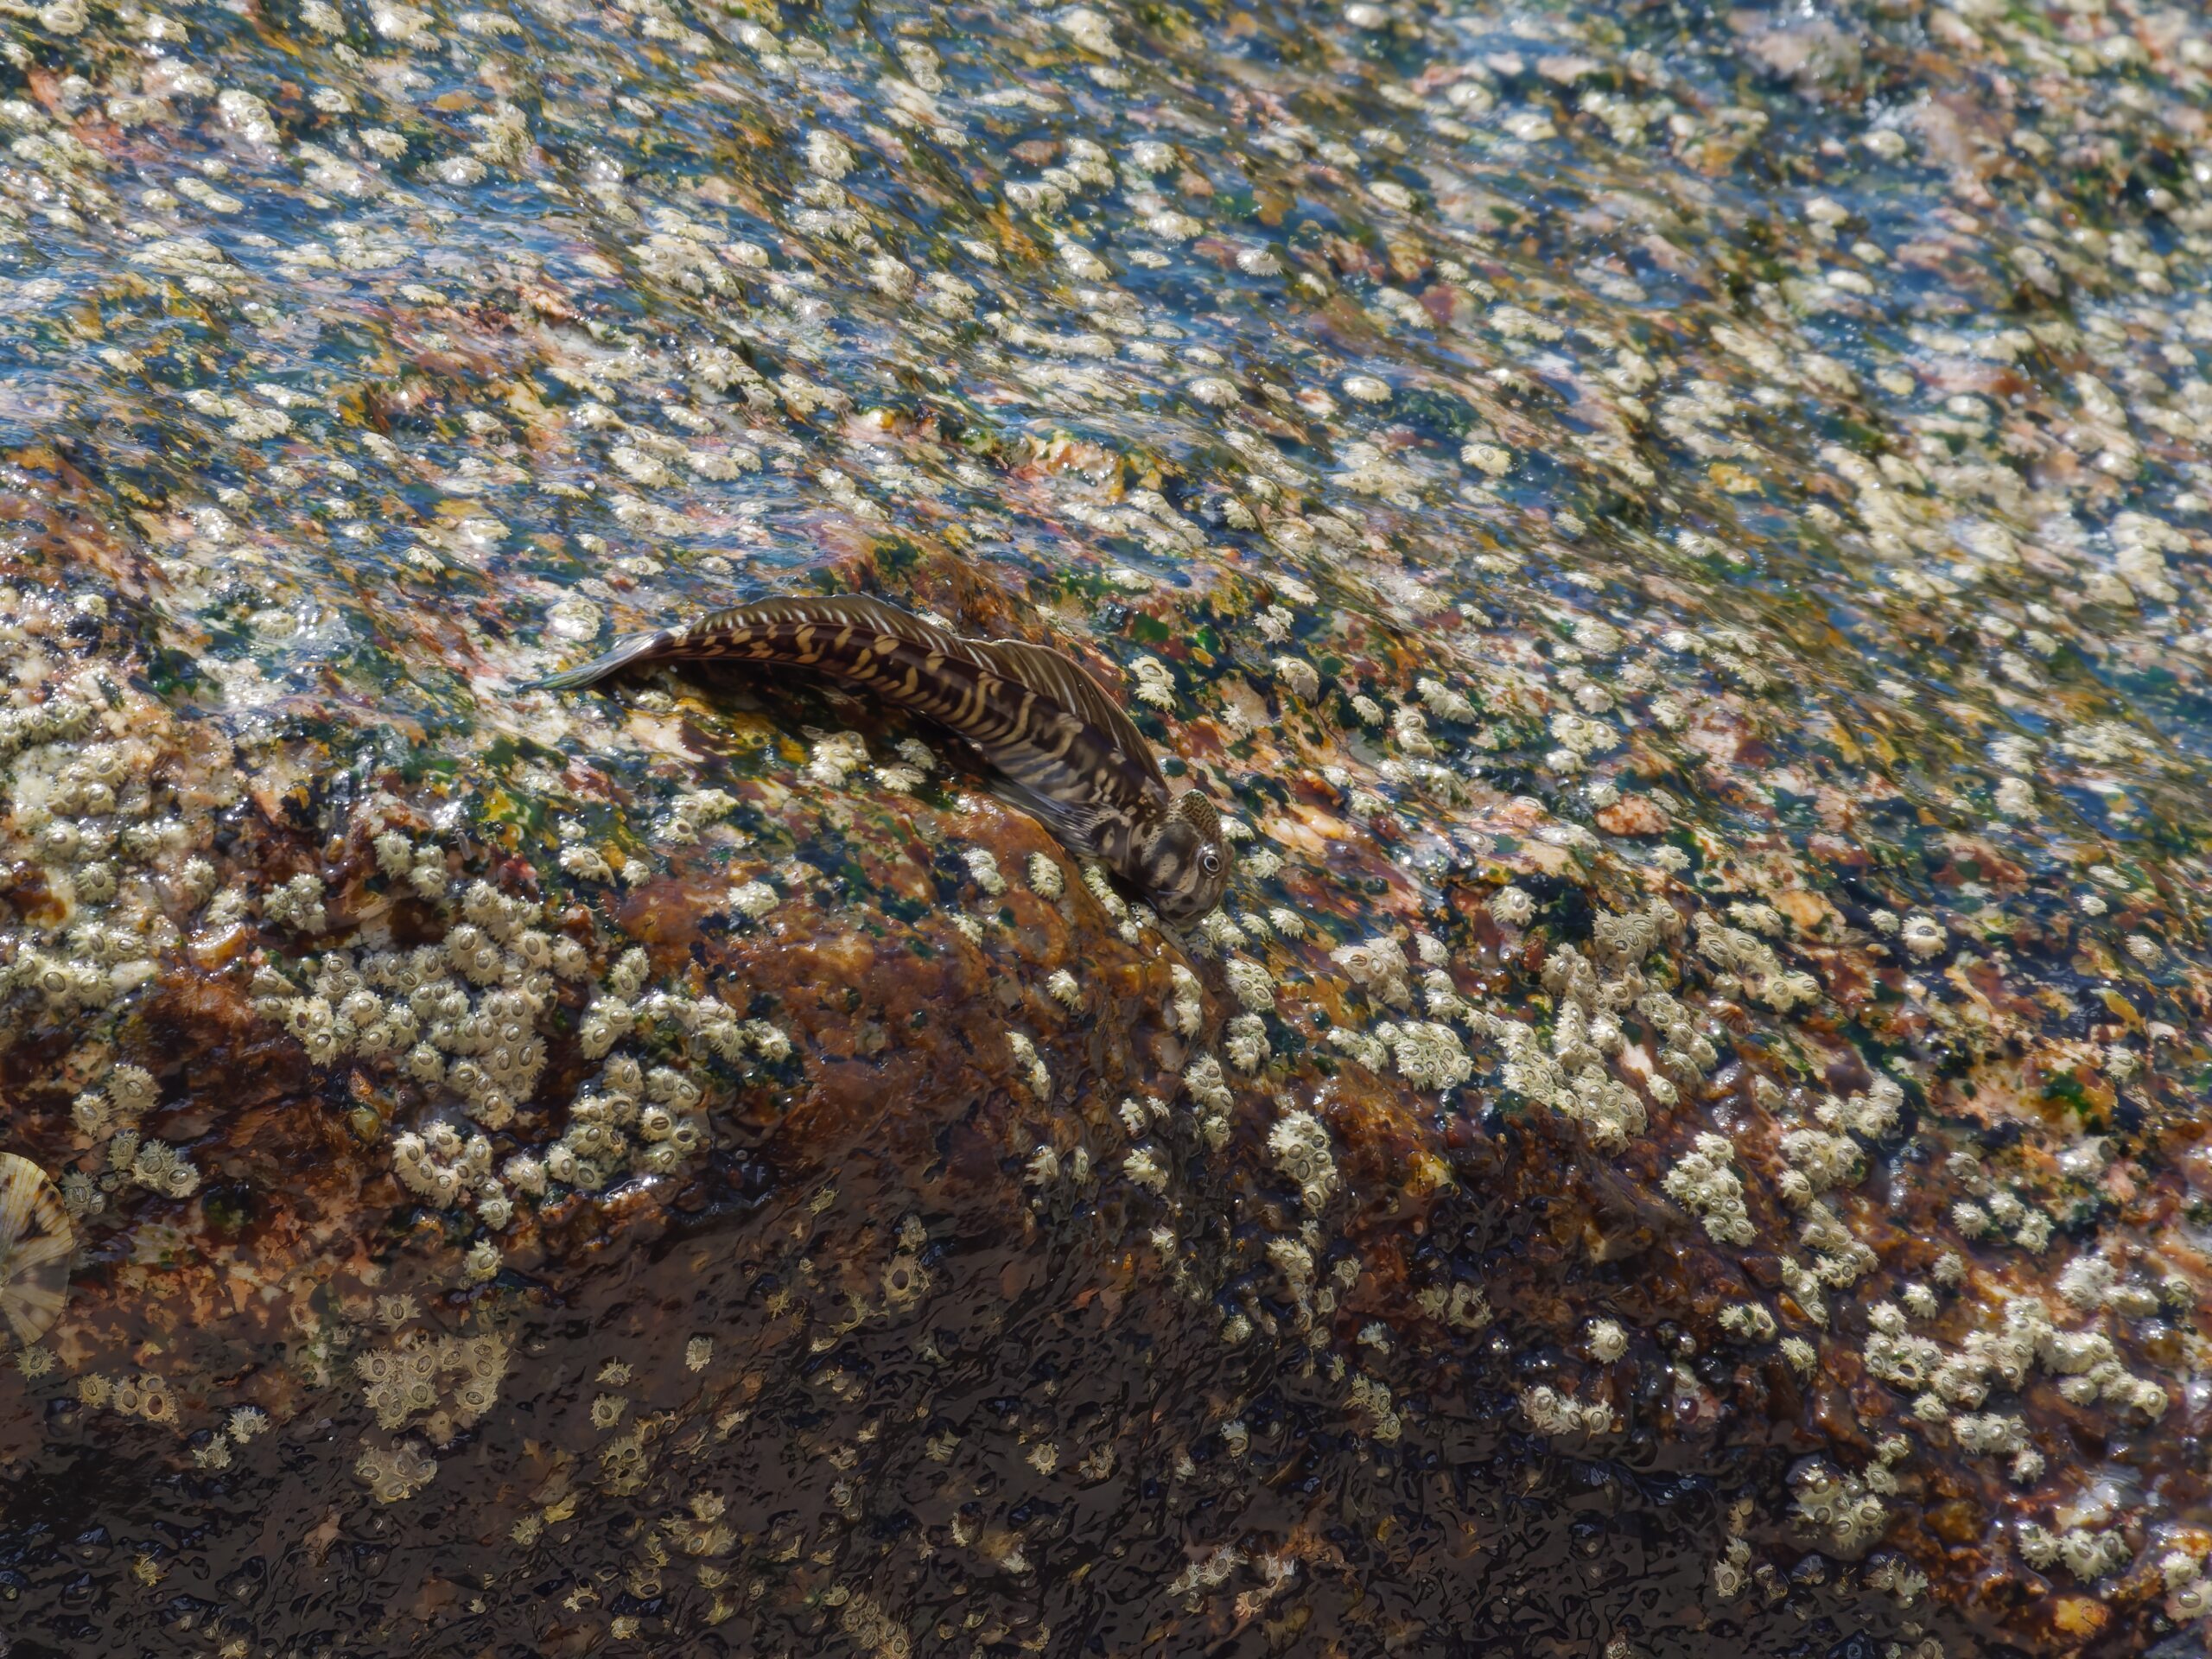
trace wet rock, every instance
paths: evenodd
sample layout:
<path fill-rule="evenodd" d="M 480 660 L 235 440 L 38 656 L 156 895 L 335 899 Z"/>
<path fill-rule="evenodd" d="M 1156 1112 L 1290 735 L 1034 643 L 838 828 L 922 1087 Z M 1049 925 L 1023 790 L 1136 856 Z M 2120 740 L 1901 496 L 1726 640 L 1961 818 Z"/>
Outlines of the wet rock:
<path fill-rule="evenodd" d="M 12 1298 L 0 1405 L 8 1635 L 27 1651 L 1123 1650 L 1394 1645 L 1412 1651 L 2124 1655 L 2197 1638 L 2209 1605 L 2195 1376 L 2203 1292 L 2208 344 L 2201 30 L 2179 13 L 1745 14 L 1293 7 L 1235 21 L 1178 8 L 740 10 L 671 5 L 168 15 L 49 6 L 0 70 L 0 1147 L 69 1239 Z M 1081 659 L 1176 770 L 1228 805 L 1239 876 L 1224 908 L 1180 938 L 1012 807 L 939 734 L 829 686 L 709 664 L 561 697 L 522 688 L 639 630 L 774 591 L 859 591 Z"/>

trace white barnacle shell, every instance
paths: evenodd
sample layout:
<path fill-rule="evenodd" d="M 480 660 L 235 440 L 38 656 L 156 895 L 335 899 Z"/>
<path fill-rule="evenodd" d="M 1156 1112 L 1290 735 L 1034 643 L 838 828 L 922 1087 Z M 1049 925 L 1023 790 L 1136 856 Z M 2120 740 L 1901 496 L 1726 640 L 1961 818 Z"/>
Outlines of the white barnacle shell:
<path fill-rule="evenodd" d="M 1031 1039 L 1021 1033 L 1008 1033 L 1007 1042 L 1016 1065 L 1025 1071 L 1030 1091 L 1040 1099 L 1047 1098 L 1051 1091 L 1050 1074 Z"/>
<path fill-rule="evenodd" d="M 1122 49 L 1114 38 L 1112 21 L 1099 12 L 1088 7 L 1076 7 L 1063 14 L 1056 20 L 1061 29 L 1075 44 L 1084 50 L 1109 60 L 1122 56 Z"/>
<path fill-rule="evenodd" d="M 1462 462 L 1493 478 L 1502 478 L 1510 471 L 1513 464 L 1512 451 L 1501 446 L 1478 442 L 1470 442 L 1461 447 L 1460 456 Z"/>
<path fill-rule="evenodd" d="M 1289 656 L 1283 656 L 1274 658 L 1272 666 L 1277 679 L 1295 696 L 1310 702 L 1319 693 L 1320 682 L 1317 670 L 1305 659 Z"/>
<path fill-rule="evenodd" d="M 1236 957 L 1225 963 L 1225 976 L 1232 993 L 1248 1011 L 1256 1013 L 1272 1010 L 1275 1001 L 1275 983 L 1273 976 L 1263 966 L 1245 957 Z"/>
<path fill-rule="evenodd" d="M 1524 926 L 1534 918 L 1535 908 L 1534 899 L 1522 889 L 1509 885 L 1494 894 L 1488 906 L 1492 916 L 1503 925 Z"/>
<path fill-rule="evenodd" d="M 1123 1172 L 1132 1182 L 1158 1195 L 1164 1195 L 1168 1182 L 1168 1171 L 1160 1162 L 1154 1149 L 1147 1145 L 1141 1145 L 1128 1154 L 1123 1162 Z"/>
<path fill-rule="evenodd" d="M 1131 673 L 1136 682 L 1134 695 L 1142 701 L 1161 709 L 1173 709 L 1174 702 L 1175 690 L 1172 672 L 1162 664 L 1151 657 L 1139 657 L 1131 666 Z"/>
<path fill-rule="evenodd" d="M 1925 961 L 1942 952 L 1948 944 L 1943 927 L 1936 918 L 1924 913 L 1916 913 L 1907 918 L 1903 927 L 1902 941 L 1916 960 Z"/>
<path fill-rule="evenodd" d="M 810 170 L 821 177 L 834 181 L 842 179 L 851 172 L 857 163 L 853 152 L 836 134 L 818 128 L 808 135 L 806 143 L 807 162 Z"/>
<path fill-rule="evenodd" d="M 963 857 L 972 879 L 986 894 L 995 898 L 1006 891 L 1005 879 L 997 866 L 995 855 L 986 849 L 973 848 L 963 850 Z"/>
<path fill-rule="evenodd" d="M 1076 277 L 1087 282 L 1105 282 L 1111 278 L 1111 270 L 1091 249 L 1071 238 L 1062 238 L 1058 243 L 1058 251 L 1062 263 Z"/>
<path fill-rule="evenodd" d="M 53 1325 L 65 1306 L 74 1237 L 67 1212 L 54 1184 L 39 1166 L 14 1154 L 0 1154 L 0 1315 L 23 1345 L 34 1344 Z"/>
<path fill-rule="evenodd" d="M 728 900 L 733 909 L 752 920 L 757 920 L 765 916 L 780 902 L 780 895 L 774 887 L 757 878 L 732 888 Z"/>
<path fill-rule="evenodd" d="M 1032 853 L 1027 862 L 1027 880 L 1032 889 L 1046 899 L 1058 899 L 1065 890 L 1064 878 L 1058 866 L 1042 853 Z"/>

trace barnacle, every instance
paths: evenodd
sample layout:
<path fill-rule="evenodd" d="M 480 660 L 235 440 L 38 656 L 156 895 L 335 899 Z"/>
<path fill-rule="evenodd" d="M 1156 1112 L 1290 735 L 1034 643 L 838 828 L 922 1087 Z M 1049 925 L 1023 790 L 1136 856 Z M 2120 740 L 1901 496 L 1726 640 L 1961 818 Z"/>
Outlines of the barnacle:
<path fill-rule="evenodd" d="M 1313 1113 L 1295 1108 L 1284 1111 L 1270 1131 L 1268 1146 L 1276 1166 L 1299 1185 L 1306 1208 L 1316 1211 L 1323 1207 L 1339 1182 L 1327 1130 Z"/>
<path fill-rule="evenodd" d="M 1165 1193 L 1168 1179 L 1168 1170 L 1160 1159 L 1157 1150 L 1150 1146 L 1141 1145 L 1126 1155 L 1123 1160 L 1123 1173 L 1133 1183 L 1158 1195 Z"/>
<path fill-rule="evenodd" d="M 477 1241 L 466 1254 L 462 1264 L 462 1280 L 467 1283 L 484 1283 L 497 1276 L 502 1263 L 501 1255 L 497 1246 L 488 1239 Z"/>
<path fill-rule="evenodd" d="M 137 1145 L 130 1169 L 130 1179 L 142 1186 L 172 1198 L 187 1198 L 198 1189 L 200 1178 L 196 1169 L 173 1147 L 158 1141 L 143 1141 Z"/>
<path fill-rule="evenodd" d="M 1536 1385 L 1520 1393 L 1519 1402 L 1530 1427 L 1546 1435 L 1562 1436 L 1609 1433 L 1618 1427 L 1618 1420 L 1610 1405 L 1603 1402 L 1582 1402 L 1548 1385 Z"/>
<path fill-rule="evenodd" d="M 1735 1303 L 1725 1306 L 1718 1317 L 1722 1329 L 1746 1342 L 1759 1343 L 1772 1340 L 1778 1328 L 1770 1312 L 1758 1303 Z"/>
<path fill-rule="evenodd" d="M 1916 913 L 1904 919 L 1900 934 L 1901 941 L 1916 959 L 1924 961 L 1942 953 L 1947 947 L 1946 935 L 1941 925 L 1933 918 L 1923 913 Z"/>
<path fill-rule="evenodd" d="M 1175 688 L 1172 675 L 1165 665 L 1152 657 L 1139 657 L 1132 665 L 1131 673 L 1136 683 L 1134 694 L 1141 701 L 1162 709 L 1173 709 L 1175 702 Z"/>
<path fill-rule="evenodd" d="M 1377 1034 L 1389 1045 L 1395 1058 L 1399 1072 L 1417 1089 L 1446 1090 L 1467 1080 L 1472 1074 L 1473 1062 L 1465 1053 L 1457 1033 L 1448 1026 L 1434 1022 L 1411 1021 L 1377 1027 Z"/>
<path fill-rule="evenodd" d="M 1756 1233 L 1746 1211 L 1741 1180 L 1731 1166 L 1734 1149 L 1725 1138 L 1707 1133 L 1697 1135 L 1693 1151 L 1681 1157 L 1668 1172 L 1663 1183 L 1666 1192 L 1700 1215 L 1708 1233 L 1715 1238 L 1739 1244 L 1750 1244 Z"/>
<path fill-rule="evenodd" d="M 1275 674 L 1285 688 L 1296 696 L 1309 702 L 1318 696 L 1321 686 L 1319 673 L 1311 664 L 1301 658 L 1285 656 L 1275 658 L 1273 666 Z"/>
<path fill-rule="evenodd" d="M 321 878 L 304 872 L 289 879 L 285 884 L 270 891 L 264 899 L 264 913 L 270 920 L 308 933 L 321 932 L 329 925 L 324 904 L 325 890 Z"/>
<path fill-rule="evenodd" d="M 1853 1556 L 1878 1536 L 1887 1522 L 1887 1509 L 1881 1497 L 1869 1489 L 1865 1479 L 1842 1471 L 1822 1458 L 1809 1458 L 1801 1460 L 1790 1471 L 1789 1483 L 1795 1491 L 1794 1511 L 1802 1522 L 1817 1530 L 1840 1555 Z"/>
<path fill-rule="evenodd" d="M 1245 1013 L 1231 1016 L 1224 1033 L 1224 1046 L 1233 1065 L 1241 1071 L 1255 1072 L 1268 1060 L 1273 1050 L 1262 1020 L 1255 1014 Z"/>
<path fill-rule="evenodd" d="M 1059 867 L 1042 853 L 1032 853 L 1027 863 L 1027 879 L 1033 890 L 1048 900 L 1059 899 L 1065 888 L 1065 882 Z"/>
<path fill-rule="evenodd" d="M 1591 1321 L 1586 1340 L 1592 1356 L 1601 1363 L 1609 1363 L 1621 1357 L 1627 1351 L 1627 1336 L 1618 1322 L 1608 1319 L 1601 1319 Z"/>
<path fill-rule="evenodd" d="M 2197 1186 L 2184 1147 L 2204 933 L 2185 804 L 2203 794 L 2190 690 L 2212 658 L 2203 622 L 2202 181 L 2169 165 L 2202 41 L 2086 7 L 2053 34 L 1983 4 L 1932 12 L 1882 109 L 1827 95 L 1851 79 L 1864 19 L 1776 14 L 1706 43 L 1728 91 L 1685 103 L 1669 60 L 1672 24 L 1473 50 L 1433 9 L 1362 3 L 1250 22 L 1258 51 L 1211 60 L 1234 121 L 1209 123 L 1173 90 L 1190 60 L 1149 11 L 1065 5 L 952 44 L 911 18 L 884 39 L 726 6 L 711 29 L 690 10 L 634 8 L 533 27 L 606 118 L 571 156 L 536 97 L 456 114 L 421 72 L 496 60 L 524 37 L 507 16 L 304 0 L 274 79 L 255 34 L 58 0 L 24 11 L 44 77 L 1 105 L 0 237 L 32 248 L 8 294 L 23 335 L 136 417 L 70 422 L 67 534 L 28 533 L 0 589 L 0 753 L 17 879 L 0 939 L 0 1036 L 16 1042 L 27 1141 L 82 1148 L 54 1180 L 68 1224 L 111 1230 L 118 1296 L 176 1283 L 198 1307 L 227 1247 L 172 1199 L 241 1168 L 234 1112 L 180 1072 L 168 1118 L 136 1045 L 233 982 L 287 1035 L 270 1079 L 332 1103 L 405 1202 L 367 1321 L 302 1334 L 302 1377 L 352 1371 L 390 1439 L 365 1477 L 379 1497 L 416 1490 L 498 1383 L 448 1363 L 429 1319 L 500 1316 L 502 1252 L 553 1281 L 569 1236 L 620 1241 L 728 1109 L 736 1090 L 797 1080 L 793 1019 L 855 1066 L 887 1042 L 972 1053 L 1019 1095 L 1033 1178 L 1080 1188 L 1096 1157 L 1147 1217 L 1161 1281 L 1248 1363 L 1289 1325 L 1358 1432 L 1427 1452 L 1441 1410 L 1382 1367 L 1421 1376 L 1480 1328 L 1517 1342 L 1452 1228 L 1437 1137 L 1541 1116 L 1497 1140 L 1592 1164 L 1545 1196 L 1660 1185 L 1698 1225 L 1698 1249 L 1773 1271 L 1615 1322 L 1571 1266 L 1558 1288 L 1586 1356 L 1724 1425 L 1753 1420 L 1713 1340 L 1773 1344 L 1816 1391 L 1831 1365 L 1864 1374 L 1867 1440 L 1923 1456 L 1990 1548 L 2060 1578 L 2146 1554 L 2126 1595 L 2015 1597 L 2005 1637 L 2117 1649 L 2206 1609 L 2200 1541 L 2174 1522 L 2170 1427 L 2186 1395 L 2164 1325 L 2196 1300 L 2185 1241 L 2153 1216 L 2123 1240 L 2099 1194 Z M 1236 796 L 1243 899 L 1198 926 L 1160 934 L 1094 867 L 1066 877 L 925 785 L 937 762 L 912 739 L 809 730 L 763 685 L 649 684 L 555 706 L 507 689 L 554 645 L 685 613 L 707 588 L 879 582 L 967 614 L 1087 630 L 1128 666 L 1125 697 L 1203 782 Z M 636 1640 L 672 1548 L 714 1519 L 688 1474 L 618 1565 L 588 1558 L 611 1491 L 785 1408 L 658 1401 L 483 1535 L 563 1540 L 579 1580 L 567 1612 L 588 1637 Z M 1279 1597 L 1294 1559 L 1188 1536 L 1160 1578 L 1223 1627 L 1327 1631 Z M 1833 1447 L 1782 1499 L 1821 1553 L 1851 1553 L 1892 1500 L 1900 1452 Z M 101 524 L 127 524 L 194 643 L 192 744 L 175 744 Z M 1529 237 L 1532 146 L 1573 153 L 1573 188 L 1603 207 L 1624 161 L 1659 232 Z M 943 1268 L 903 1231 L 885 1267 L 811 1250 L 790 1306 L 880 1313 Z M 1754 215 L 1758 276 L 1701 179 L 1806 133 L 1806 165 L 1832 175 Z M 2125 1433 L 2145 1478 L 2123 1491 L 2035 1448 L 2034 1414 L 2003 1396 L 2046 1383 L 2080 1433 Z M 486 262 L 475 233 L 550 179 L 597 250 Z M 922 1640 L 889 1580 L 858 1563 L 810 1607 L 864 1650 Z M 1024 1401 L 1015 1473 L 1113 1467 L 1110 1435 Z M 1695 1545 L 1720 1594 L 1798 1598 L 1755 1561 L 1751 1499 Z M 1632 1379 L 1516 1384 L 1545 1432 L 1580 1432 Z M 95 1358 L 76 1390 L 139 1415 L 184 1411 L 183 1385 Z M 1356 1296 L 1335 1268 L 1416 1192 L 1427 1217 Z M 184 388 L 119 282 L 202 319 Z M 902 1005 L 902 974 L 988 975 L 1003 1012 Z M 1974 76 L 1936 112 L 1914 97 L 1957 54 L 2036 106 L 1993 122 Z M 834 1455 L 827 1516 L 861 1514 L 895 1435 Z M 703 174 L 676 140 L 700 86 L 744 130 Z M 716 1624 L 776 1609 L 732 1562 L 699 1560 Z M 1770 579 L 1850 620 L 1847 642 L 1746 602 Z M 1831 1576 L 1838 1597 L 1928 1593 L 1898 1557 Z M 696 74 L 600 76 L 608 28 Z M 1022 1560 L 1019 1528 L 963 1514 L 955 1547 Z M 1230 1460 L 1277 1456 L 1264 1414 L 1212 1425 Z M 1869 1204 L 1946 1250 L 1875 1254 Z M 861 1386 L 825 1328 L 822 1408 Z M 2015 1483 L 2050 1480 L 2043 1527 L 1999 1508 Z M 404 366 L 360 395 L 327 351 Z M 125 29 L 145 52 L 129 86 L 99 67 Z M 2121 197 L 2096 186 L 2099 145 L 2139 165 Z M 200 120 L 215 148 L 181 173 L 161 159 Z M 1950 128 L 1997 132 L 2011 153 L 1955 156 Z M 971 900 L 918 923 L 949 869 Z"/>
<path fill-rule="evenodd" d="M 434 1478 L 438 1465 L 419 1442 L 405 1440 L 389 1447 L 365 1446 L 353 1468 L 357 1477 L 370 1487 L 372 1495 L 381 1503 L 396 1503 L 415 1496 Z"/>
<path fill-rule="evenodd" d="M 1492 915 L 1502 924 L 1511 926 L 1525 926 L 1535 915 L 1535 902 L 1524 890 L 1510 885 L 1500 889 L 1491 899 L 1489 907 Z"/>
<path fill-rule="evenodd" d="M 1007 1040 L 1015 1065 L 1021 1071 L 1024 1081 L 1032 1094 L 1040 1100 L 1049 1097 L 1051 1091 L 1050 1073 L 1030 1038 L 1020 1033 L 1008 1033 Z"/>
<path fill-rule="evenodd" d="M 1261 964 L 1242 957 L 1234 957 L 1224 965 L 1224 974 L 1232 993 L 1249 1011 L 1260 1012 L 1272 1009 L 1276 1000 L 1274 977 Z"/>
<path fill-rule="evenodd" d="M 995 898 L 1005 893 L 1006 882 L 997 866 L 995 855 L 986 849 L 974 848 L 964 850 L 963 856 L 971 878 L 983 893 Z"/>

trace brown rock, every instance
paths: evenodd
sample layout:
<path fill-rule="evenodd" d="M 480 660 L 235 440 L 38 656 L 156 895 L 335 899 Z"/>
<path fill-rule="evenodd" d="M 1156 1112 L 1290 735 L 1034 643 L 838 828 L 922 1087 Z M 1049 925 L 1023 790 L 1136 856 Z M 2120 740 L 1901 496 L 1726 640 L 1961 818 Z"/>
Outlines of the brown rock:
<path fill-rule="evenodd" d="M 1610 835 L 1638 836 L 1658 836 L 1671 826 L 1671 819 L 1663 809 L 1646 796 L 1627 795 L 1597 813 L 1599 825 Z"/>

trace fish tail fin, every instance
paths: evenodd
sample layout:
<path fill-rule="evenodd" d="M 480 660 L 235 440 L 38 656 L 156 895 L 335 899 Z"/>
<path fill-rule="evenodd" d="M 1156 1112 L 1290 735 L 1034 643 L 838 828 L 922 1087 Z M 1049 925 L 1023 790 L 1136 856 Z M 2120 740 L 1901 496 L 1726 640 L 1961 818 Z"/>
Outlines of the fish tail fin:
<path fill-rule="evenodd" d="M 577 667 L 549 677 L 520 688 L 524 691 L 563 691 L 588 688 L 641 662 L 653 660 L 674 644 L 674 635 L 665 630 L 633 634 L 619 641 L 612 650 Z"/>

